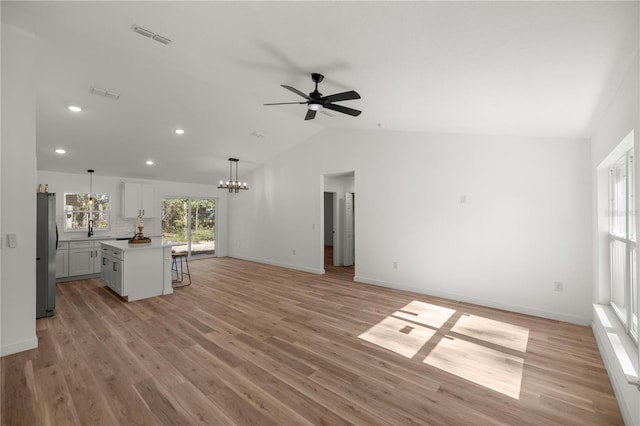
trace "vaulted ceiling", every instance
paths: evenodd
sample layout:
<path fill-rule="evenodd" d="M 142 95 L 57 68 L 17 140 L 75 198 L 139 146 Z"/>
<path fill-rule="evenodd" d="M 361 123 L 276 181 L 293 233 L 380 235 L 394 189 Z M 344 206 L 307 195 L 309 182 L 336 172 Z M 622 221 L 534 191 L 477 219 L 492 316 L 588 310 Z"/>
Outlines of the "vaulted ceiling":
<path fill-rule="evenodd" d="M 240 171 L 251 169 L 327 128 L 531 136 L 589 137 L 604 103 L 638 50 L 638 2 L 150 2 L 45 2 L 2 2 L 2 21 L 31 30 L 36 36 L 37 147 L 38 169 L 81 173 L 92 167 L 101 175 L 210 183 L 228 175 L 228 157 L 240 158 Z M 342 104 L 364 111 L 359 117 L 318 114 L 314 121 L 304 121 L 305 105 L 262 106 L 269 102 L 290 102 L 303 100 L 279 85 L 287 84 L 307 93 L 313 91 L 312 71 L 326 75 L 319 89 L 324 95 L 355 89 L 363 98 Z M 168 46 L 139 35 L 131 29 L 135 24 L 172 40 Z M 119 94 L 118 101 L 90 94 L 91 86 Z M 73 104 L 84 108 L 80 113 L 71 113 L 66 107 Z M 67 155 L 54 154 L 56 147 L 66 148 Z M 152 167 L 143 164 L 148 158 L 156 161 Z M 175 128 L 184 128 L 184 135 L 175 135 Z"/>

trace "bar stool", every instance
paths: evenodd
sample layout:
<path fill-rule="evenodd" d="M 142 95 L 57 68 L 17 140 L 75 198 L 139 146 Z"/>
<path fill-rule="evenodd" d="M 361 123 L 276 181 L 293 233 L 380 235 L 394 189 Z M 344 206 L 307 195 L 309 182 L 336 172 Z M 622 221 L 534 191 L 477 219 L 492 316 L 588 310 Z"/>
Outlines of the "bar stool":
<path fill-rule="evenodd" d="M 172 283 L 183 283 L 184 279 L 184 275 L 187 275 L 189 280 L 188 284 L 184 284 L 177 286 L 171 286 L 174 288 L 178 288 L 186 286 L 191 285 L 191 277 L 189 268 L 188 263 L 187 253 L 181 252 L 175 253 L 177 252 L 172 251 Z M 184 264 L 186 264 L 187 271 L 185 274 L 183 270 Z M 176 280 L 173 279 L 173 274 L 174 270 L 176 274 Z M 178 261 L 179 260 L 180 266 L 178 269 Z"/>

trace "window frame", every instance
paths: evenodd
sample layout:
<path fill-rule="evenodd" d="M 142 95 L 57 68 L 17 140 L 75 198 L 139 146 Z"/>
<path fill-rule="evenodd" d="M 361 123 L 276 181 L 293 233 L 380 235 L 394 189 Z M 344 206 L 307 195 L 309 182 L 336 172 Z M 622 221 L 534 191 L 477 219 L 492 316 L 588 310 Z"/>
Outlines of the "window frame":
<path fill-rule="evenodd" d="M 63 232 L 86 232 L 88 228 L 88 224 L 75 228 L 69 225 L 74 223 L 73 216 L 77 214 L 83 214 L 87 217 L 94 220 L 93 231 L 109 231 L 111 224 L 110 215 L 111 217 L 111 198 L 110 194 L 94 194 L 94 200 L 99 200 L 98 204 L 103 208 L 99 209 L 95 209 L 85 201 L 81 201 L 87 205 L 74 210 L 74 206 L 67 203 L 67 196 L 73 196 L 85 200 L 89 200 L 89 194 L 82 192 L 70 192 L 63 194 Z M 100 224 L 105 221 L 105 226 Z"/>
<path fill-rule="evenodd" d="M 609 223 L 610 271 L 610 279 L 611 291 L 610 304 L 615 314 L 624 327 L 626 332 L 632 339 L 637 347 L 638 343 L 637 293 L 636 264 L 637 237 L 636 233 L 635 182 L 634 151 L 632 147 L 611 165 L 609 177 L 609 203 L 610 219 Z M 618 304 L 615 299 L 621 294 L 619 285 L 622 285 L 623 304 Z M 624 244 L 622 256 L 619 249 L 620 244 Z"/>

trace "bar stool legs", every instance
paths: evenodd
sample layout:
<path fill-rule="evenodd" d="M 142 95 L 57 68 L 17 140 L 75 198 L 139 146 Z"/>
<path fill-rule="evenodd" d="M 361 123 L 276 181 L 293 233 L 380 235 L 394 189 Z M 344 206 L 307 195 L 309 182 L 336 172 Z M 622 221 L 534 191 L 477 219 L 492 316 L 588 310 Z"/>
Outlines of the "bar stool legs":
<path fill-rule="evenodd" d="M 191 285 L 191 277 L 188 262 L 187 253 L 172 253 L 172 288 L 178 288 L 186 286 Z M 188 276 L 188 283 L 184 283 L 184 275 Z M 174 270 L 176 275 L 176 279 L 173 279 L 173 274 Z M 184 266 L 186 265 L 187 273 L 184 272 Z M 183 284 L 181 285 L 173 285 L 173 283 Z M 179 261 L 179 267 L 178 264 L 178 259 Z"/>

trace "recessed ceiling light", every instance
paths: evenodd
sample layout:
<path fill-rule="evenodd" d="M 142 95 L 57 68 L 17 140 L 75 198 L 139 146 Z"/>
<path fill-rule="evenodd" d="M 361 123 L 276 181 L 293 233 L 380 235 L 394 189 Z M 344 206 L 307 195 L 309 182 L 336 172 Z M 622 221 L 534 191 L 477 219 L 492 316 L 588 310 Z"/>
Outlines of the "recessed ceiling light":
<path fill-rule="evenodd" d="M 57 154 L 65 154 L 66 152 L 66 150 L 62 148 L 59 148 L 55 149 L 55 151 Z"/>
<path fill-rule="evenodd" d="M 146 160 L 145 164 L 150 166 L 154 164 L 154 161 L 152 160 Z"/>
<path fill-rule="evenodd" d="M 69 105 L 71 106 L 68 106 L 68 109 L 73 112 L 81 112 L 82 110 L 82 108 L 78 106 L 73 105 Z"/>
<path fill-rule="evenodd" d="M 185 134 L 183 133 L 186 132 L 182 129 L 179 128 L 175 130 L 175 133 L 179 135 Z"/>

